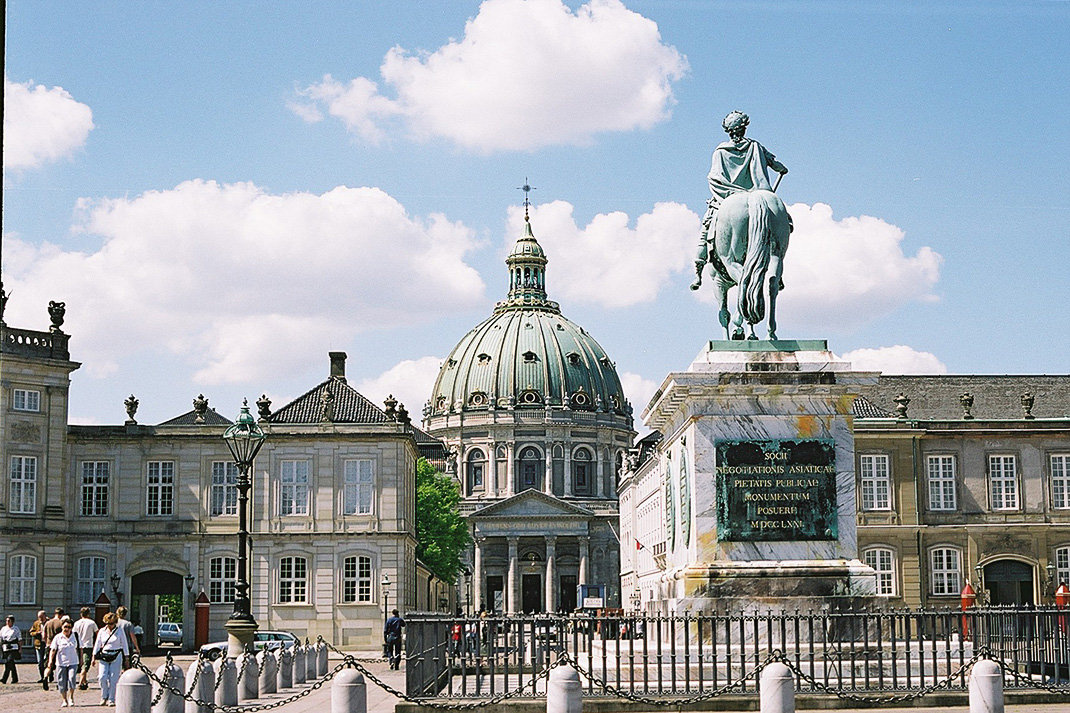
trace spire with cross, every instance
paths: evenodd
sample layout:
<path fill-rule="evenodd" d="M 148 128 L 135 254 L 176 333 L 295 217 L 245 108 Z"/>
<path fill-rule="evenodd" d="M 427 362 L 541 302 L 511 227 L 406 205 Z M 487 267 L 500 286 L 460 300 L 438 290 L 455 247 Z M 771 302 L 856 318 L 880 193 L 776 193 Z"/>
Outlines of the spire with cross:
<path fill-rule="evenodd" d="M 530 185 L 527 177 L 525 177 L 525 184 L 517 189 L 519 190 L 523 190 L 525 194 L 524 199 L 525 217 L 525 221 L 529 222 L 529 211 L 530 203 L 529 196 L 530 192 L 536 188 Z"/>

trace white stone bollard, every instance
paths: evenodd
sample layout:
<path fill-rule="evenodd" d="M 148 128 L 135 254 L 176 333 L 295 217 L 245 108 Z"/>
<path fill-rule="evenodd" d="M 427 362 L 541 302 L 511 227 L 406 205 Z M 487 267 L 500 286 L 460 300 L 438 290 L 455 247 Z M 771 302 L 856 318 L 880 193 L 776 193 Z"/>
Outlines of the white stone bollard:
<path fill-rule="evenodd" d="M 117 713 L 149 713 L 152 699 L 152 683 L 147 674 L 140 670 L 131 668 L 120 675 L 116 686 L 115 699 Z"/>
<path fill-rule="evenodd" d="M 288 648 L 281 648 L 278 653 L 277 690 L 293 687 L 293 673 L 292 656 Z"/>
<path fill-rule="evenodd" d="M 259 691 L 260 695 L 277 692 L 277 674 L 278 676 L 277 662 L 274 653 L 265 649 L 261 652 L 260 661 L 260 670 Z"/>
<path fill-rule="evenodd" d="M 1004 713 L 1003 671 L 999 664 L 990 660 L 981 660 L 974 664 L 970 673 L 969 682 L 969 713 Z"/>
<path fill-rule="evenodd" d="M 216 672 L 217 682 L 215 693 L 215 702 L 217 706 L 236 706 L 238 702 L 237 683 L 237 669 L 233 660 L 228 658 L 224 655 L 219 661 Z"/>
<path fill-rule="evenodd" d="M 254 700 L 258 699 L 259 687 L 259 665 L 258 667 L 256 656 L 246 651 L 238 660 L 238 665 L 240 676 L 238 683 L 238 698 L 239 702 Z"/>
<path fill-rule="evenodd" d="M 331 713 L 367 713 L 367 692 L 364 678 L 359 671 L 347 668 L 335 676 L 331 684 Z"/>
<path fill-rule="evenodd" d="M 578 672 L 573 667 L 566 665 L 555 667 L 550 673 L 546 695 L 546 707 L 547 713 L 582 713 L 582 688 Z"/>
<path fill-rule="evenodd" d="M 155 705 L 151 707 L 152 713 L 183 713 L 184 707 L 184 699 L 169 688 L 157 685 L 155 693 L 162 689 L 159 699 Z M 155 672 L 157 677 L 179 691 L 185 691 L 185 677 L 183 672 L 176 664 L 164 662 Z"/>
<path fill-rule="evenodd" d="M 782 662 L 773 662 L 764 669 L 760 676 L 760 713 L 795 713 L 795 703 L 794 678 L 789 667 Z"/>
<path fill-rule="evenodd" d="M 186 691 L 190 696 L 207 704 L 213 703 L 214 694 L 215 670 L 208 661 L 198 658 L 187 668 L 187 678 L 190 682 L 190 688 Z M 185 713 L 212 713 L 213 709 L 212 705 L 200 705 L 187 700 L 185 704 Z"/>
<path fill-rule="evenodd" d="M 293 660 L 293 685 L 304 684 L 307 672 L 305 660 L 305 652 L 303 646 L 297 644 L 292 648 Z"/>
<path fill-rule="evenodd" d="M 306 664 L 306 682 L 314 682 L 317 678 L 316 672 L 318 656 L 313 646 L 306 644 L 305 648 Z"/>
<path fill-rule="evenodd" d="M 316 655 L 316 677 L 321 678 L 327 674 L 329 666 L 328 657 L 329 652 L 326 643 L 321 640 L 315 645 Z"/>

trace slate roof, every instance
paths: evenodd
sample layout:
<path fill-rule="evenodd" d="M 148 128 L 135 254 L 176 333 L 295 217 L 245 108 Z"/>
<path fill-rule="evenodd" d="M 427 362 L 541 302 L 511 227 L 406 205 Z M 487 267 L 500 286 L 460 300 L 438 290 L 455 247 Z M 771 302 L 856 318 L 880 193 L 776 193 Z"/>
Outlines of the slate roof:
<path fill-rule="evenodd" d="M 232 424 L 232 421 L 222 416 L 212 408 L 208 408 L 204 416 L 204 424 L 195 424 L 196 412 L 192 410 L 186 413 L 168 420 L 159 424 L 159 426 L 192 426 L 196 425 L 215 426 L 228 426 Z"/>
<path fill-rule="evenodd" d="M 329 389 L 334 398 L 334 414 L 331 423 L 368 424 L 392 422 L 385 412 L 350 386 L 343 378 L 332 376 L 293 401 L 279 409 L 270 418 L 271 423 L 302 424 L 317 424 L 323 422 L 323 407 L 322 394 Z"/>
<path fill-rule="evenodd" d="M 852 407 L 852 414 L 857 418 L 893 418 L 894 414 L 877 406 L 864 396 L 859 396 L 855 401 Z"/>
<path fill-rule="evenodd" d="M 1020 395 L 1029 391 L 1036 399 L 1031 413 L 1037 418 L 1070 418 L 1070 375 L 922 375 L 904 376 L 882 375 L 877 385 L 867 389 L 865 397 L 870 404 L 895 416 L 895 397 L 901 392 L 910 399 L 907 418 L 915 420 L 961 420 L 964 415 L 959 396 L 968 391 L 973 397 L 974 403 L 971 412 L 975 420 L 1016 420 L 1024 418 Z M 855 414 L 863 418 L 872 417 Z"/>

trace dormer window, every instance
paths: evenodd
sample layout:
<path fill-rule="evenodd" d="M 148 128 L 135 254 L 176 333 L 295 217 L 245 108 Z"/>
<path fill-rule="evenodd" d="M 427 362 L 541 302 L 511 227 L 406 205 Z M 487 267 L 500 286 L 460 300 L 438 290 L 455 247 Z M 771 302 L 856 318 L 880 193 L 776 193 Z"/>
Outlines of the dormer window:
<path fill-rule="evenodd" d="M 521 393 L 518 398 L 518 404 L 529 406 L 534 405 L 538 405 L 542 403 L 542 397 L 537 391 L 529 389 Z"/>
<path fill-rule="evenodd" d="M 580 361 L 580 355 L 575 352 L 570 352 L 566 355 L 569 363 L 574 366 L 579 365 Z"/>
<path fill-rule="evenodd" d="M 571 405 L 575 407 L 588 407 L 591 403 L 590 397 L 581 389 L 573 394 L 570 399 Z"/>
<path fill-rule="evenodd" d="M 522 354 L 525 363 L 534 363 L 538 361 L 537 355 L 532 351 L 527 351 Z"/>
<path fill-rule="evenodd" d="M 450 358 L 447 362 L 447 368 L 450 369 L 454 368 L 457 364 L 457 360 Z"/>
<path fill-rule="evenodd" d="M 477 358 L 480 365 L 486 365 L 490 363 L 491 359 L 490 355 L 484 353 L 480 353 Z"/>
<path fill-rule="evenodd" d="M 608 369 L 614 366 L 612 361 L 606 355 L 599 360 L 603 367 Z"/>
<path fill-rule="evenodd" d="M 469 406 L 481 407 L 486 405 L 488 401 L 485 393 L 477 391 L 471 394 L 469 398 Z"/>

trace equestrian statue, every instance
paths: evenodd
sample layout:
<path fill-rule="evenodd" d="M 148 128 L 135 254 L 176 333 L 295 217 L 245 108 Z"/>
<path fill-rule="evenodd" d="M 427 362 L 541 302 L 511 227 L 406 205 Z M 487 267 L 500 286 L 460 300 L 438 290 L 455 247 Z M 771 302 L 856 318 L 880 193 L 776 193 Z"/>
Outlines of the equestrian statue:
<path fill-rule="evenodd" d="M 775 312 L 777 295 L 784 286 L 782 280 L 783 261 L 793 223 L 785 205 L 775 192 L 787 168 L 758 142 L 745 136 L 750 117 L 741 112 L 732 111 L 721 124 L 731 139 L 715 148 L 708 178 L 711 195 L 703 221 L 699 247 L 695 262 L 696 278 L 690 288 L 695 291 L 701 286 L 703 271 L 707 263 L 712 264 L 719 301 L 719 320 L 728 339 L 741 340 L 745 338 L 744 321 L 747 325 L 747 339 L 757 340 L 753 327 L 765 319 L 765 288 L 768 283 L 769 303 L 768 339 L 777 340 Z M 728 306 L 728 290 L 737 286 L 737 310 L 731 315 Z M 780 173 L 775 184 L 769 184 L 768 169 Z"/>

